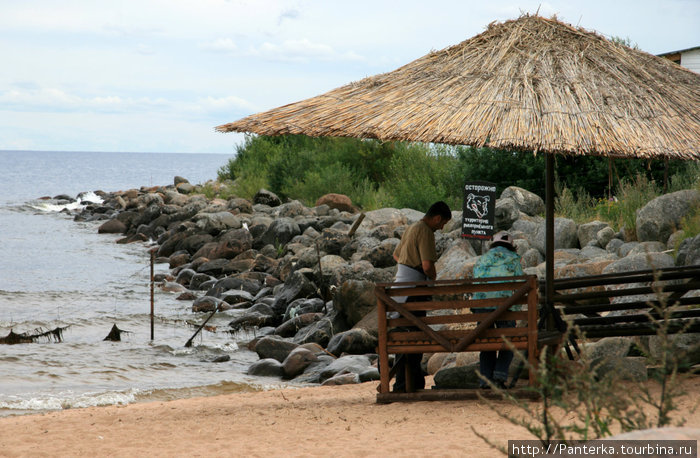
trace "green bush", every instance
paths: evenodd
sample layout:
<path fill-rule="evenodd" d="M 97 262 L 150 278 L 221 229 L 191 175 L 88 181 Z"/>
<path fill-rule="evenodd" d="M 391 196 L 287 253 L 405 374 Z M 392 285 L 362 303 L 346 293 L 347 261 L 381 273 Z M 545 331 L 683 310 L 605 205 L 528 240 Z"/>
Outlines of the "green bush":
<path fill-rule="evenodd" d="M 314 138 L 300 135 L 270 136 L 247 135 L 242 143 L 236 147 L 236 156 L 218 170 L 219 181 L 233 180 L 231 191 L 242 197 L 251 198 L 261 188 L 266 188 L 285 198 L 296 198 L 312 205 L 322 194 L 333 192 L 345 194 L 364 210 L 385 207 L 424 209 L 436 200 L 444 200 L 454 209 L 462 208 L 462 184 L 466 181 L 488 181 L 496 183 L 498 196 L 507 186 L 518 186 L 544 197 L 545 175 L 545 156 L 524 152 L 513 152 L 471 147 L 326 137 Z M 658 195 L 660 187 L 653 183 L 663 183 L 666 166 L 665 161 L 617 160 L 594 156 L 569 157 L 557 155 L 554 160 L 559 192 L 556 211 L 579 222 L 597 216 L 617 227 L 624 227 L 633 232 L 635 213 L 640 204 L 638 200 Z M 700 164 L 689 161 L 670 161 L 667 166 L 669 191 L 699 186 Z M 618 202 L 607 202 L 613 190 Z"/>

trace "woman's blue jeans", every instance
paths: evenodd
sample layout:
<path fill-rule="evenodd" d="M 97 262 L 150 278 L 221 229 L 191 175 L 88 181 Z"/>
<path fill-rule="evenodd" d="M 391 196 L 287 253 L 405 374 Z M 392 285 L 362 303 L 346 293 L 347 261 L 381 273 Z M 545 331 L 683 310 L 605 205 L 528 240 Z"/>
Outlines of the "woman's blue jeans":
<path fill-rule="evenodd" d="M 484 351 L 480 352 L 480 372 L 483 377 L 497 384 L 501 383 L 505 384 L 508 378 L 509 367 L 513 358 L 513 352 L 509 350 L 501 350 L 499 351 Z M 505 321 L 495 321 L 493 328 L 502 328 L 515 327 L 515 321 L 511 320 Z M 481 381 L 480 386 L 488 386 L 485 382 Z"/>

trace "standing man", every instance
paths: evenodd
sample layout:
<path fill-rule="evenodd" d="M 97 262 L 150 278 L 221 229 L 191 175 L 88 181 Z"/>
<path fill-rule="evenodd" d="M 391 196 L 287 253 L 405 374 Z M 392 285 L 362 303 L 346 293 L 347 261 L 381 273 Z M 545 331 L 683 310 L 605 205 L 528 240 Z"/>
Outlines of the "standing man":
<path fill-rule="evenodd" d="M 452 217 L 449 206 L 444 201 L 438 201 L 431 206 L 423 218 L 409 227 L 405 232 L 395 250 L 393 256 L 398 264 L 395 282 L 411 282 L 432 280 L 436 279 L 435 263 L 437 259 L 434 232 L 442 228 Z M 397 357 L 396 368 L 396 380 L 393 388 L 393 392 L 406 392 L 405 368 L 408 366 L 415 389 L 423 389 L 425 385 L 424 376 L 421 367 L 422 354 L 405 354 Z M 429 301 L 431 296 L 413 296 L 409 297 L 393 297 L 397 303 Z M 425 316 L 425 312 L 417 311 L 415 316 Z"/>
<path fill-rule="evenodd" d="M 473 270 L 473 278 L 479 278 L 519 276 L 524 275 L 519 256 L 514 245 L 512 236 L 506 232 L 500 232 L 494 235 L 489 251 L 480 257 Z M 509 350 L 502 350 L 498 351 L 480 351 L 480 374 L 499 388 L 505 389 L 508 376 L 509 367 L 513 358 L 513 352 Z M 473 299 L 504 298 L 509 297 L 513 292 L 505 289 L 501 291 L 479 292 L 474 294 Z M 501 320 L 495 322 L 493 326 L 497 328 L 515 327 L 515 320 Z M 472 308 L 474 313 L 482 313 L 494 311 L 496 307 Z M 489 384 L 483 380 L 479 383 L 481 388 L 489 388 Z M 511 312 L 520 310 L 520 305 L 515 305 L 510 308 Z"/>

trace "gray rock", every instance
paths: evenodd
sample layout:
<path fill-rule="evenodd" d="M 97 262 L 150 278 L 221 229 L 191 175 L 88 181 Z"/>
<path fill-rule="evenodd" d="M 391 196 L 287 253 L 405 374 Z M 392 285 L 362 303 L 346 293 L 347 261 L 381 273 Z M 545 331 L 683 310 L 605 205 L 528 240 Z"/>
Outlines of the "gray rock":
<path fill-rule="evenodd" d="M 358 374 L 368 369 L 371 365 L 370 359 L 365 355 L 347 355 L 337 359 L 327 366 L 321 373 L 321 380 L 323 381 L 336 375 L 342 373 L 351 373 Z"/>
<path fill-rule="evenodd" d="M 463 366 L 447 367 L 442 368 L 435 373 L 434 378 L 435 387 L 439 389 L 450 389 L 465 388 L 469 389 L 478 388 L 480 379 L 479 378 L 479 363 L 471 363 L 473 364 Z"/>
<path fill-rule="evenodd" d="M 349 325 L 353 326 L 358 322 L 370 311 L 376 306 L 377 300 L 374 292 L 375 284 L 369 281 L 351 280 L 346 280 L 336 292 L 333 300 L 334 308 L 342 314 L 346 319 Z"/>
<path fill-rule="evenodd" d="M 246 291 L 242 290 L 229 290 L 221 294 L 222 299 L 229 304 L 236 304 L 244 302 L 251 302 L 254 300 L 254 296 L 250 293 Z"/>
<path fill-rule="evenodd" d="M 263 246 L 269 244 L 276 246 L 285 245 L 291 241 L 296 236 L 302 234 L 298 224 L 292 219 L 283 217 L 274 220 L 260 238 L 260 244 Z"/>
<path fill-rule="evenodd" d="M 648 241 L 646 242 L 641 242 L 631 250 L 628 252 L 627 256 L 639 254 L 652 253 L 657 253 L 666 251 L 666 244 L 656 241 Z"/>
<path fill-rule="evenodd" d="M 360 256 L 359 260 L 365 260 L 369 262 L 374 266 L 379 268 L 392 266 L 396 263 L 393 257 L 394 250 L 399 243 L 398 239 L 392 237 L 381 241 L 378 245 L 374 247 Z"/>
<path fill-rule="evenodd" d="M 618 359 L 627 356 L 632 343 L 632 339 L 628 337 L 605 337 L 596 342 L 586 344 L 581 347 L 583 351 L 585 351 L 589 359 L 595 364 L 607 359 Z"/>
<path fill-rule="evenodd" d="M 308 298 L 316 294 L 316 287 L 301 271 L 296 271 L 289 276 L 282 287 L 279 292 L 275 294 L 275 301 L 273 305 L 273 308 L 277 314 L 281 315 L 285 313 L 288 305 L 294 301 L 301 298 Z"/>
<path fill-rule="evenodd" d="M 263 376 L 282 377 L 284 374 L 284 370 L 282 365 L 277 359 L 268 358 L 257 361 L 250 366 L 247 373 L 254 376 Z"/>
<path fill-rule="evenodd" d="M 618 249 L 617 254 L 622 258 L 626 257 L 631 251 L 639 245 L 639 242 L 635 241 L 632 241 L 628 242 L 624 242 Z"/>
<path fill-rule="evenodd" d="M 346 373 L 344 374 L 339 374 L 325 380 L 322 384 L 322 386 L 330 386 L 351 384 L 355 384 L 359 383 L 359 375 L 355 373 Z"/>
<path fill-rule="evenodd" d="M 544 258 L 542 254 L 538 250 L 534 248 L 529 248 L 521 257 L 521 263 L 523 268 L 534 267 L 538 265 L 543 262 L 544 262 Z"/>
<path fill-rule="evenodd" d="M 358 233 L 368 231 L 379 225 L 386 225 L 392 228 L 408 224 L 408 219 L 404 213 L 395 208 L 385 208 L 371 211 L 365 213 L 365 218 L 358 231 Z"/>
<path fill-rule="evenodd" d="M 254 350 L 261 359 L 271 358 L 281 363 L 282 363 L 292 351 L 300 345 L 272 336 L 265 336 L 259 340 L 255 345 Z"/>
<path fill-rule="evenodd" d="M 676 259 L 676 265 L 681 266 L 700 265 L 700 235 L 698 235 L 693 238 L 687 238 L 680 244 Z"/>
<path fill-rule="evenodd" d="M 218 234 L 229 229 L 236 229 L 241 228 L 241 221 L 233 214 L 227 211 L 220 211 L 222 212 L 210 213 L 198 213 L 193 219 L 195 222 L 197 227 L 200 231 L 214 235 Z"/>
<path fill-rule="evenodd" d="M 299 330 L 292 340 L 298 344 L 317 343 L 325 348 L 333 334 L 333 325 L 330 317 L 323 317 L 323 318 Z"/>
<path fill-rule="evenodd" d="M 329 355 L 317 355 L 318 361 L 314 362 L 307 367 L 301 375 L 297 376 L 293 381 L 297 383 L 321 383 L 321 374 L 324 369 L 336 359 Z"/>
<path fill-rule="evenodd" d="M 342 353 L 352 354 L 361 354 L 372 353 L 376 351 L 377 343 L 377 337 L 371 334 L 364 329 L 357 328 L 335 334 L 328 343 L 327 347 L 327 351 L 339 357 Z"/>
<path fill-rule="evenodd" d="M 318 298 L 301 298 L 293 301 L 288 305 L 282 320 L 286 321 L 304 314 L 324 312 L 326 308 L 322 299 Z"/>
<path fill-rule="evenodd" d="M 260 189 L 255 195 L 253 199 L 253 203 L 256 204 L 266 205 L 270 207 L 275 207 L 280 205 L 281 201 L 279 197 L 274 193 L 265 189 Z"/>
<path fill-rule="evenodd" d="M 116 218 L 114 218 L 102 224 L 98 229 L 98 233 L 101 234 L 105 233 L 110 234 L 125 234 L 128 228 L 123 222 Z"/>
<path fill-rule="evenodd" d="M 477 256 L 472 245 L 468 240 L 462 239 L 458 239 L 441 255 L 436 264 L 436 268 L 438 275 L 438 279 L 467 278 L 470 274 Z"/>
<path fill-rule="evenodd" d="M 202 287 L 205 283 L 215 278 L 205 273 L 196 273 L 191 279 L 189 285 L 189 290 L 194 290 L 207 289 Z"/>
<path fill-rule="evenodd" d="M 596 237 L 597 245 L 601 247 L 607 248 L 608 243 L 615 237 L 615 232 L 610 226 L 606 226 L 596 233 Z"/>
<path fill-rule="evenodd" d="M 274 315 L 258 310 L 246 310 L 242 315 L 232 320 L 229 325 L 234 331 L 256 327 L 273 326 L 279 322 Z"/>
<path fill-rule="evenodd" d="M 578 244 L 577 227 L 573 220 L 565 218 L 554 218 L 554 241 L 555 249 L 561 249 L 576 248 Z M 523 219 L 519 219 L 513 225 L 513 230 L 522 232 L 532 247 L 538 249 L 541 254 L 545 255 L 545 234 L 546 236 L 545 222 L 528 221 Z"/>
<path fill-rule="evenodd" d="M 619 273 L 640 270 L 656 269 L 674 266 L 674 261 L 672 257 L 664 253 L 650 253 L 648 254 L 640 254 L 628 256 L 615 261 L 606 267 L 603 271 L 604 274 L 613 273 Z"/>
<path fill-rule="evenodd" d="M 545 205 L 542 198 L 535 194 L 522 188 L 514 186 L 510 186 L 503 191 L 500 197 L 502 199 L 509 198 L 513 200 L 517 209 L 526 214 L 532 216 L 536 216 L 545 212 Z"/>
<path fill-rule="evenodd" d="M 235 197 L 228 200 L 227 207 L 230 211 L 231 209 L 235 213 L 253 214 L 252 203 L 246 199 L 242 198 Z"/>
<path fill-rule="evenodd" d="M 262 283 L 258 280 L 244 274 L 237 275 L 228 277 L 218 280 L 213 288 L 206 293 L 209 295 L 220 295 L 227 291 L 234 290 L 240 290 L 245 291 L 251 294 L 256 294 L 262 289 Z"/>
<path fill-rule="evenodd" d="M 678 334 L 670 335 L 667 342 L 669 346 L 667 351 L 671 354 L 669 356 L 677 359 L 682 366 L 691 366 L 700 363 L 700 334 L 696 333 L 689 334 Z M 653 361 L 659 363 L 662 359 L 665 350 L 660 337 L 654 335 L 648 337 L 646 346 Z"/>
<path fill-rule="evenodd" d="M 590 223 L 581 224 L 578 228 L 577 234 L 581 248 L 587 245 L 592 241 L 598 242 L 597 236 L 598 232 L 605 228 L 609 228 L 609 224 L 599 221 L 588 222 Z M 605 246 L 604 244 L 599 246 Z"/>
<path fill-rule="evenodd" d="M 380 380 L 380 375 L 379 370 L 375 367 L 371 367 L 358 374 L 360 384 L 371 381 Z"/>
<path fill-rule="evenodd" d="M 275 329 L 275 334 L 285 337 L 292 337 L 296 335 L 299 330 L 321 319 L 324 315 L 321 313 L 304 313 L 296 316 L 284 322 Z"/>
<path fill-rule="evenodd" d="M 195 300 L 192 306 L 192 312 L 211 312 L 215 310 L 222 305 L 223 301 L 217 298 L 209 296 L 204 296 Z"/>
<path fill-rule="evenodd" d="M 620 253 L 619 251 L 621 246 L 623 246 L 625 242 L 620 239 L 616 238 L 612 238 L 605 246 L 606 251 L 616 254 L 617 254 L 619 257 Z"/>
<path fill-rule="evenodd" d="M 311 212 L 301 203 L 297 199 L 292 201 L 281 205 L 277 208 L 277 213 L 278 217 L 287 217 L 291 218 L 309 213 Z"/>
<path fill-rule="evenodd" d="M 700 190 L 683 190 L 672 193 L 663 195 L 652 200 L 639 210 L 637 214 L 636 225 L 637 239 L 642 242 L 645 241 L 659 241 L 665 244 L 669 237 L 681 224 L 681 220 L 693 210 L 700 206 Z"/>
<path fill-rule="evenodd" d="M 495 205 L 494 220 L 495 230 L 498 231 L 507 230 L 511 228 L 514 222 L 520 218 L 521 214 L 516 205 L 515 201 L 511 198 L 507 197 L 508 198 L 502 198 L 497 200 Z"/>
<path fill-rule="evenodd" d="M 290 352 L 283 362 L 282 365 L 284 371 L 284 375 L 288 378 L 293 378 L 301 374 L 311 363 L 318 361 L 318 357 L 309 349 L 302 347 L 297 347 Z"/>
<path fill-rule="evenodd" d="M 610 358 L 602 361 L 596 365 L 596 376 L 601 377 L 612 373 L 616 379 L 636 381 L 646 381 L 648 378 L 646 363 L 646 358 L 642 357 L 620 357 L 616 358 Z"/>

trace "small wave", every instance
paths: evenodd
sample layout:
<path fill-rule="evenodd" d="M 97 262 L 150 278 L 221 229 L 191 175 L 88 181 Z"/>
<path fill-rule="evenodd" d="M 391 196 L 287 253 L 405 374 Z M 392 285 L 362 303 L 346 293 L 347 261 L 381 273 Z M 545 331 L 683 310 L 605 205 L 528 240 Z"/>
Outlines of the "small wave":
<path fill-rule="evenodd" d="M 90 407 L 95 406 L 118 405 L 125 405 L 134 402 L 140 393 L 139 389 L 129 389 L 129 390 L 118 392 L 106 392 L 77 394 L 70 391 L 54 395 L 41 395 L 27 399 L 11 396 L 6 399 L 0 401 L 0 410 L 5 409 L 13 411 L 43 411 Z"/>
<path fill-rule="evenodd" d="M 27 204 L 30 208 L 48 213 L 51 212 L 59 212 L 65 210 L 69 210 L 69 211 L 82 209 L 88 204 L 92 203 L 96 204 L 100 204 L 104 202 L 104 200 L 93 192 L 86 192 L 79 195 L 76 200 L 68 203 L 62 200 L 57 201 L 53 199 L 42 201 L 32 201 Z"/>

